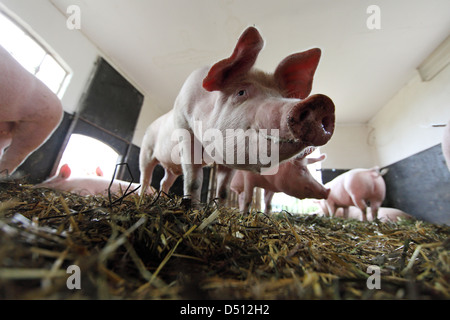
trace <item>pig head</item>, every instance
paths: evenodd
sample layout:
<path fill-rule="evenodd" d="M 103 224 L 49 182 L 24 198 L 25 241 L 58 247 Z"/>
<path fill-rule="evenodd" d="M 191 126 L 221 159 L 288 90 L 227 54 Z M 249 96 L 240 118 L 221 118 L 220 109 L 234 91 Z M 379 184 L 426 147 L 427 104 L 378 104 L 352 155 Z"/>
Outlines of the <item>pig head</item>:
<path fill-rule="evenodd" d="M 334 105 L 329 97 L 318 94 L 309 96 L 312 87 L 313 77 L 321 55 L 320 49 L 314 49 L 290 55 L 279 64 L 274 73 L 266 73 L 253 67 L 264 43 L 256 28 L 248 27 L 241 36 L 231 56 L 212 65 L 198 69 L 188 77 L 175 101 L 173 110 L 163 116 L 164 120 L 157 120 L 155 126 L 164 127 L 165 137 L 158 133 L 158 138 L 145 138 L 141 150 L 146 155 L 141 155 L 141 181 L 144 191 L 150 180 L 152 174 L 147 172 L 158 162 L 175 174 L 180 171 L 169 155 L 175 148 L 179 148 L 181 171 L 184 175 L 184 195 L 199 201 L 202 181 L 202 167 L 205 163 L 214 162 L 219 164 L 221 178 L 217 191 L 221 198 L 225 197 L 234 169 L 247 170 L 260 173 L 266 167 L 275 166 L 301 152 L 309 146 L 321 146 L 330 139 L 334 131 Z M 252 162 L 250 147 L 239 148 L 234 138 L 227 139 L 227 134 L 234 129 L 253 133 L 259 137 L 257 154 L 263 149 L 272 150 L 271 156 L 276 155 L 277 160 L 269 164 L 265 163 L 259 158 Z M 224 138 L 215 136 L 214 140 L 206 138 L 212 129 Z M 181 132 L 182 136 L 176 138 L 169 141 L 172 132 Z M 148 133 L 156 132 L 149 127 Z M 200 153 L 201 160 L 197 161 Z M 231 153 L 235 157 L 228 157 Z"/>
<path fill-rule="evenodd" d="M 0 177 L 11 175 L 27 157 L 48 139 L 62 119 L 62 109 L 61 102 L 55 94 L 38 79 L 22 67 L 5 49 L 0 46 Z"/>
<path fill-rule="evenodd" d="M 324 160 L 326 156 L 324 154 L 317 158 L 307 158 L 303 156 L 296 157 L 279 165 L 277 173 L 273 175 L 262 175 L 248 171 L 237 171 L 233 178 L 230 186 L 232 190 L 239 195 L 239 207 L 241 212 L 247 213 L 252 202 L 254 187 L 264 188 L 265 213 L 270 212 L 271 207 L 270 203 L 275 192 L 283 192 L 291 196 L 301 199 L 307 198 L 324 199 L 328 197 L 330 190 L 325 188 L 324 186 L 315 180 L 306 166 Z"/>

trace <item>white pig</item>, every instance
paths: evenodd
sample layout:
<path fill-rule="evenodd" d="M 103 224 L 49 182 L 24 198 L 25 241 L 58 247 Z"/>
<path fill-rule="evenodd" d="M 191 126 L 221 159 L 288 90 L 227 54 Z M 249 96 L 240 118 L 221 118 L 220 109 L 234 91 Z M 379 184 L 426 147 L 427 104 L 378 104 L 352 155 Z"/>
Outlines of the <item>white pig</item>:
<path fill-rule="evenodd" d="M 69 192 L 84 196 L 91 195 L 101 195 L 105 196 L 108 195 L 109 187 L 111 194 L 119 194 L 124 193 L 129 186 L 128 193 L 138 188 L 140 185 L 136 183 L 132 183 L 130 187 L 130 182 L 115 179 L 110 189 L 111 180 L 100 176 L 70 177 L 71 171 L 69 165 L 65 164 L 60 169 L 58 175 L 50 178 L 41 183 L 34 186 L 36 188 L 46 188 Z M 146 193 L 151 194 L 150 188 Z"/>
<path fill-rule="evenodd" d="M 265 209 L 266 213 L 270 212 L 272 198 L 275 192 L 283 192 L 291 196 L 301 199 L 307 198 L 326 199 L 331 191 L 315 180 L 306 166 L 325 159 L 325 155 L 321 155 L 320 157 L 316 158 L 296 157 L 281 164 L 276 174 L 272 175 L 262 175 L 248 171 L 237 171 L 233 178 L 230 186 L 232 190 L 239 195 L 239 208 L 242 213 L 247 213 L 252 201 L 254 187 L 264 188 L 264 193 Z"/>
<path fill-rule="evenodd" d="M 20 65 L 5 49 L 0 46 L 0 177 L 11 175 L 31 153 L 44 143 L 60 123 L 63 114 L 61 102 L 55 94 L 44 84 Z"/>
<path fill-rule="evenodd" d="M 228 130 L 253 130 L 263 136 L 263 144 L 268 148 L 275 143 L 279 148 L 277 154 L 279 161 L 289 159 L 309 146 L 319 146 L 328 142 L 334 131 L 334 105 L 329 97 L 318 94 L 308 97 L 312 88 L 313 77 L 321 55 L 320 48 L 290 55 L 280 63 L 272 75 L 253 68 L 259 53 L 263 47 L 263 41 L 257 29 L 249 26 L 241 36 L 231 56 L 211 66 L 204 67 L 195 71 L 188 77 L 175 101 L 173 109 L 149 126 L 142 142 L 140 161 L 142 192 L 149 185 L 153 170 L 159 162 L 167 172 L 161 185 L 171 185 L 177 175 L 184 174 L 184 194 L 197 202 L 200 198 L 200 190 L 203 178 L 202 166 L 208 161 L 203 157 L 204 153 L 218 164 L 218 184 L 217 193 L 221 199 L 225 199 L 234 169 L 249 170 L 259 173 L 265 164 L 259 157 L 255 163 L 250 163 L 249 159 L 252 154 L 249 147 L 238 149 L 233 139 L 220 144 L 224 139 L 215 139 L 214 144 L 222 155 L 223 162 L 219 162 L 205 141 L 205 136 L 212 128 L 221 133 L 221 138 L 226 137 Z M 181 131 L 186 134 L 181 141 L 171 141 L 172 133 Z M 237 158 L 229 159 L 223 155 L 229 152 L 230 145 Z M 174 160 L 174 155 L 181 153 L 180 163 Z M 245 159 L 243 163 L 234 159 Z M 277 134 L 273 129 L 279 130 Z"/>
<path fill-rule="evenodd" d="M 340 175 L 324 185 L 332 190 L 327 199 L 321 202 L 326 206 L 322 206 L 326 215 L 334 216 L 338 207 L 344 208 L 344 216 L 348 216 L 347 209 L 351 206 L 357 206 L 362 212 L 362 220 L 367 221 L 366 211 L 368 200 L 375 220 L 377 217 L 378 210 L 385 198 L 386 188 L 384 180 L 378 167 L 370 169 L 354 169 Z"/>

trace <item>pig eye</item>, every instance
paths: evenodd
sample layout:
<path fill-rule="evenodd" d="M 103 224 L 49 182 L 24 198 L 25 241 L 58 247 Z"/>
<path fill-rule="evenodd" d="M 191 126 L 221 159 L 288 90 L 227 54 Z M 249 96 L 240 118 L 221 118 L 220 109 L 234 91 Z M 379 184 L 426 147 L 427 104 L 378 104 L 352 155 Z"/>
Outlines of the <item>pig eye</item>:
<path fill-rule="evenodd" d="M 238 90 L 237 96 L 241 97 L 245 95 L 246 93 L 246 91 L 244 90 L 240 90 L 239 92 Z"/>

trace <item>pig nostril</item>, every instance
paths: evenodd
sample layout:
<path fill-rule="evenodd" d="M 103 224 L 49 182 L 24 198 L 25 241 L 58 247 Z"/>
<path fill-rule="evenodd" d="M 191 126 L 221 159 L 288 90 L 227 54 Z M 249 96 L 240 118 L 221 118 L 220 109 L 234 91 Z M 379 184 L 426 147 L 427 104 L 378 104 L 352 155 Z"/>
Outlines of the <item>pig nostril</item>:
<path fill-rule="evenodd" d="M 300 122 L 302 122 L 307 118 L 310 113 L 310 111 L 308 110 L 306 110 L 301 113 L 299 118 Z"/>
<path fill-rule="evenodd" d="M 334 117 L 330 116 L 325 116 L 322 120 L 322 126 L 325 131 L 331 133 L 333 131 L 334 127 Z"/>

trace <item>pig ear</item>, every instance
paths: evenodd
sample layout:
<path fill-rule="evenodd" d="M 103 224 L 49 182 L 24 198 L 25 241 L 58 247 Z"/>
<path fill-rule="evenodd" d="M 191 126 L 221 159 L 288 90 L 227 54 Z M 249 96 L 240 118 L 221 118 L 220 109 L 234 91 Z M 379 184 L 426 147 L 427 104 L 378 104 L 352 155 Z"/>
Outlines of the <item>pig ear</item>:
<path fill-rule="evenodd" d="M 103 172 L 100 167 L 97 167 L 95 171 L 97 176 L 101 176 L 100 177 L 104 176 Z"/>
<path fill-rule="evenodd" d="M 307 158 L 307 165 L 309 165 L 317 162 L 322 161 L 326 159 L 326 154 L 323 154 L 321 155 L 317 158 Z"/>
<path fill-rule="evenodd" d="M 286 97 L 303 99 L 309 96 L 312 89 L 312 85 L 314 74 L 320 59 L 321 53 L 321 49 L 315 48 L 304 52 L 292 54 L 284 59 L 278 66 L 274 74 L 276 82 Z"/>
<path fill-rule="evenodd" d="M 218 62 L 212 66 L 203 82 L 203 87 L 208 91 L 216 91 L 222 89 L 226 81 L 240 75 L 247 73 L 252 67 L 256 61 L 258 55 L 262 48 L 263 48 L 264 42 L 257 29 L 253 27 L 249 27 L 244 32 L 239 39 L 232 55 L 228 58 Z"/>
<path fill-rule="evenodd" d="M 69 178 L 71 174 L 71 170 L 68 164 L 64 164 L 61 168 L 59 173 L 59 177 L 63 179 L 65 179 Z"/>

